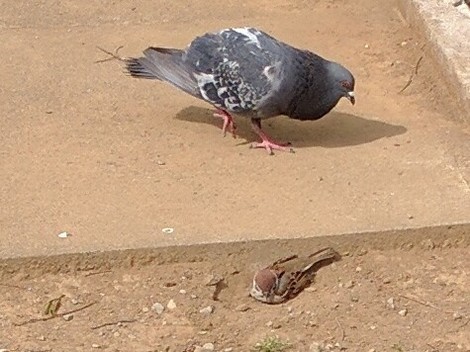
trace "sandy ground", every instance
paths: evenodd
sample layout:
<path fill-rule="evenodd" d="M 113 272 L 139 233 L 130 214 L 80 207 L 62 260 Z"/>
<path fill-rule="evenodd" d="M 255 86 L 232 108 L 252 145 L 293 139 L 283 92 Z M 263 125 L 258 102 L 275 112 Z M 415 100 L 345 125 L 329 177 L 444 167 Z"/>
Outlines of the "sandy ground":
<path fill-rule="evenodd" d="M 262 304 L 247 296 L 254 263 L 238 262 L 235 257 L 207 262 L 136 266 L 130 269 L 93 270 L 59 275 L 49 274 L 32 276 L 22 273 L 0 283 L 0 347 L 12 351 L 87 351 L 96 350 L 119 351 L 193 351 L 197 347 L 212 342 L 216 351 L 251 351 L 258 341 L 275 336 L 292 345 L 287 351 L 376 351 L 405 352 L 470 351 L 470 280 L 468 247 L 457 248 L 431 249 L 434 243 L 426 241 L 412 250 L 360 251 L 356 254 L 345 255 L 342 260 L 318 271 L 314 285 L 290 302 L 274 306 Z M 65 294 L 58 314 L 77 309 L 67 320 L 60 316 L 46 321 L 30 321 L 44 316 L 44 308 L 48 301 Z M 213 277 L 225 278 L 226 287 L 219 293 L 217 302 L 213 300 L 214 287 L 205 285 Z M 203 313 L 210 305 L 213 313 Z M 158 303 L 165 309 L 158 313 Z"/>

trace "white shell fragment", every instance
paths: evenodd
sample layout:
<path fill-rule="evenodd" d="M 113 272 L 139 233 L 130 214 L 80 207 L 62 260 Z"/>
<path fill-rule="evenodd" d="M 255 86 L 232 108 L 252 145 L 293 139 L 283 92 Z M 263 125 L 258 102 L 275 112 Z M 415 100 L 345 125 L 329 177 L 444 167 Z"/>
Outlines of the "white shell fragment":
<path fill-rule="evenodd" d="M 163 228 L 162 231 L 163 233 L 170 234 L 174 232 L 174 228 L 168 227 L 167 228 Z"/>
<path fill-rule="evenodd" d="M 71 236 L 71 234 L 65 231 L 64 231 L 58 234 L 59 239 L 60 238 L 66 238 L 70 236 Z"/>

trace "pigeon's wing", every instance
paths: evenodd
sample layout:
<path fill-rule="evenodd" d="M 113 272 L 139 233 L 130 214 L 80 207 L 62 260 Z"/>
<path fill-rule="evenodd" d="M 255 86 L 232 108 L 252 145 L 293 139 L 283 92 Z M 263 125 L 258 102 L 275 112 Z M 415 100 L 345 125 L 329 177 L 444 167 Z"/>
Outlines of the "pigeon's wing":
<path fill-rule="evenodd" d="M 263 32 L 253 28 L 230 28 L 217 33 L 210 33 L 195 39 L 189 46 L 183 59 L 185 63 L 192 66 L 200 93 L 205 100 L 222 109 L 237 113 L 255 112 L 271 101 L 274 94 L 279 91 L 283 77 L 283 63 L 285 59 L 287 48 L 284 44 Z"/>

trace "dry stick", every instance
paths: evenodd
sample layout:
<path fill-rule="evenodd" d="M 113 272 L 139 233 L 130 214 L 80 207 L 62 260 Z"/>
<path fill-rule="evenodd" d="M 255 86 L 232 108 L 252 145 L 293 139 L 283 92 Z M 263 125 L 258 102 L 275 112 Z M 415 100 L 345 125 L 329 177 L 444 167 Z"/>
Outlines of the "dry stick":
<path fill-rule="evenodd" d="M 95 275 L 103 274 L 113 272 L 110 270 L 105 270 L 103 271 L 93 272 L 89 272 L 85 274 L 84 273 L 84 277 L 87 277 Z"/>
<path fill-rule="evenodd" d="M 103 324 L 91 327 L 92 330 L 95 330 L 103 327 L 120 324 L 121 323 L 133 323 L 137 321 L 136 319 L 131 319 L 127 320 L 121 320 L 114 322 L 103 323 Z"/>
<path fill-rule="evenodd" d="M 0 283 L 0 286 L 11 288 L 21 289 L 24 290 L 29 290 L 25 287 L 18 286 L 16 285 L 12 285 L 8 284 Z"/>
<path fill-rule="evenodd" d="M 393 9 L 397 15 L 397 16 L 405 26 L 408 26 L 409 24 L 408 22 L 403 15 L 399 9 L 395 7 L 394 9 L 393 7 Z"/>
<path fill-rule="evenodd" d="M 447 313 L 452 314 L 455 312 L 451 311 L 445 310 L 441 308 L 436 306 L 433 304 L 429 302 L 425 302 L 415 298 L 403 295 L 399 295 L 399 297 L 415 302 L 424 306 L 425 306 L 441 311 Z"/>
<path fill-rule="evenodd" d="M 413 81 L 414 77 L 417 75 L 421 62 L 424 57 L 423 55 L 421 56 L 420 56 L 415 65 L 414 70 L 411 74 L 406 84 L 405 85 L 398 93 L 399 94 L 403 92 L 410 86 Z"/>
<path fill-rule="evenodd" d="M 341 342 L 343 342 L 345 338 L 345 332 L 342 326 L 337 318 L 335 318 L 335 320 L 341 332 Z"/>
<path fill-rule="evenodd" d="M 113 53 L 102 48 L 98 46 L 96 47 L 100 50 L 105 53 L 109 55 L 110 57 L 103 59 L 95 61 L 95 63 L 101 63 L 109 61 L 113 59 L 117 59 L 117 60 L 126 62 L 128 60 L 124 57 L 122 57 L 118 56 L 118 51 L 124 47 L 121 45 L 115 49 L 115 52 Z"/>
<path fill-rule="evenodd" d="M 76 309 L 68 311 L 63 313 L 59 313 L 51 316 L 39 318 L 33 318 L 29 320 L 19 323 L 13 323 L 13 325 L 18 326 L 22 326 L 27 324 L 32 323 L 43 321 L 47 321 L 53 319 L 57 317 L 61 317 L 67 315 L 81 311 L 88 308 L 97 303 L 98 302 L 92 302 Z"/>

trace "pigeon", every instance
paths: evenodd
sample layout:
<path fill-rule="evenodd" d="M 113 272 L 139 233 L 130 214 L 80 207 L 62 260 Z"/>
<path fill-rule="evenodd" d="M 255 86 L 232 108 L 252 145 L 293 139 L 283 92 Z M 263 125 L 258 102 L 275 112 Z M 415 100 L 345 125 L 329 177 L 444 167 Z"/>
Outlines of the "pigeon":
<path fill-rule="evenodd" d="M 255 273 L 249 295 L 260 302 L 271 304 L 275 304 L 282 303 L 295 297 L 302 291 L 311 284 L 317 270 L 321 267 L 332 262 L 340 259 L 341 257 L 334 249 L 327 247 L 316 252 L 306 257 L 300 257 L 296 255 L 281 259 Z"/>
<path fill-rule="evenodd" d="M 345 96 L 353 105 L 355 101 L 354 87 L 356 82 L 350 71 L 338 63 L 325 59 L 310 51 L 298 49 L 280 41 L 258 29 L 250 27 L 224 29 L 197 37 L 183 50 L 171 48 L 150 47 L 143 51 L 143 57 L 126 59 L 126 70 L 132 77 L 164 81 L 195 97 L 202 99 L 215 107 L 215 116 L 223 119 L 223 135 L 229 129 L 235 137 L 236 126 L 233 120 L 233 115 L 250 118 L 253 131 L 260 137 L 261 142 L 253 144 L 253 148 L 264 148 L 272 155 L 274 150 L 293 151 L 289 143 L 276 143 L 262 130 L 261 120 L 281 115 L 302 121 L 319 119 L 332 110 L 341 98 Z"/>

